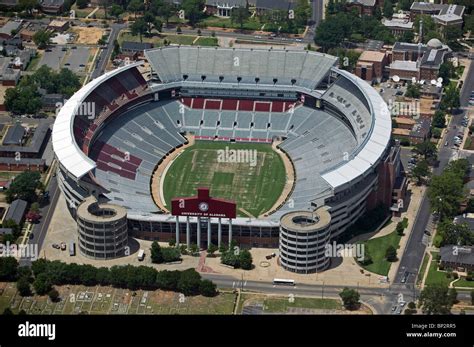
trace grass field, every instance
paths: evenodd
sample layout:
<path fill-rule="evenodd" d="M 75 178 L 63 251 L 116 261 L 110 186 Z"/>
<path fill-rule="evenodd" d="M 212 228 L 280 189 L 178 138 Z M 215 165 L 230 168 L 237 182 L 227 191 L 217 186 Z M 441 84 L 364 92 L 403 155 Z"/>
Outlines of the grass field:
<path fill-rule="evenodd" d="M 286 174 L 283 161 L 277 153 L 267 144 L 258 144 L 219 142 L 197 141 L 194 145 L 184 150 L 173 162 L 166 175 L 164 182 L 164 196 L 166 204 L 170 206 L 171 199 L 175 197 L 184 197 L 196 195 L 198 187 L 210 187 L 211 195 L 217 198 L 230 199 L 236 201 L 239 215 L 246 216 L 247 214 L 239 209 L 247 210 L 252 216 L 257 216 L 271 209 L 281 194 L 285 184 Z M 255 163 L 249 162 L 232 162 L 231 157 L 223 161 L 219 159 L 219 154 L 227 147 L 229 151 L 236 150 L 257 151 Z"/>
<path fill-rule="evenodd" d="M 368 265 L 363 267 L 369 271 L 385 276 L 388 275 L 389 270 L 392 263 L 386 260 L 385 256 L 386 250 L 390 245 L 398 249 L 401 236 L 396 233 L 396 231 L 394 231 L 387 235 L 369 240 L 364 242 L 368 251 L 372 258 L 372 263 Z M 397 254 L 399 258 L 402 255 Z"/>
<path fill-rule="evenodd" d="M 438 252 L 432 252 L 432 260 L 429 266 L 428 273 L 427 277 L 426 278 L 425 285 L 435 284 L 439 284 L 447 287 L 448 286 L 450 282 L 454 280 L 453 278 L 447 278 L 446 276 L 446 272 L 441 272 L 437 270 L 438 264 L 435 258 L 436 258 Z"/>
<path fill-rule="evenodd" d="M 18 295 L 15 283 L 0 283 L 0 315 L 8 306 L 15 314 L 23 309 L 28 314 L 77 314 L 81 313 L 92 314 L 232 314 L 236 297 L 234 293 L 221 293 L 215 297 L 210 298 L 201 296 L 197 296 L 180 298 L 179 293 L 158 290 L 154 291 L 146 291 L 140 290 L 134 291 L 102 286 L 89 287 L 77 285 L 63 286 L 56 287 L 60 294 L 61 301 L 52 303 L 47 296 L 40 296 L 22 297 Z"/>
<path fill-rule="evenodd" d="M 263 305 L 263 311 L 267 313 L 286 313 L 292 309 L 310 309 L 333 310 L 344 310 L 341 301 L 336 299 L 322 298 L 310 298 L 294 297 L 290 299 L 290 297 L 285 297 L 267 296 L 259 294 L 242 294 L 240 297 L 239 306 L 237 312 L 242 313 L 244 306 L 259 305 Z"/>
<path fill-rule="evenodd" d="M 167 35 L 156 35 L 149 37 L 143 36 L 141 41 L 146 42 L 153 43 L 155 47 L 160 47 L 164 45 L 164 40 L 168 41 L 170 44 L 189 45 L 193 45 L 193 41 L 195 46 L 218 46 L 217 38 L 213 37 L 206 37 L 202 36 L 200 37 L 192 35 L 176 34 L 169 34 Z M 133 35 L 129 32 L 121 32 L 119 36 L 118 41 L 121 45 L 125 41 L 140 42 L 140 37 L 137 35 Z"/>

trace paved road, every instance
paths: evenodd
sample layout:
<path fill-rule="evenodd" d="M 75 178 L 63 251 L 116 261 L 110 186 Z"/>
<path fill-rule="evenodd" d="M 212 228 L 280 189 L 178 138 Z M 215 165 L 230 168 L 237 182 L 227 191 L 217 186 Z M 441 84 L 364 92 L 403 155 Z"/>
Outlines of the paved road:
<path fill-rule="evenodd" d="M 29 241 L 29 243 L 34 243 L 38 245 L 38 257 L 41 257 L 41 250 L 53 215 L 56 208 L 60 193 L 58 186 L 56 177 L 51 177 L 50 181 L 45 190 L 49 191 L 50 199 L 49 203 L 41 208 L 41 213 L 42 217 L 39 223 L 35 225 L 32 231 L 34 238 Z M 21 265 L 30 265 L 30 259 L 23 259 L 20 261 Z"/>
<path fill-rule="evenodd" d="M 290 294 L 305 296 L 311 296 L 329 298 L 338 298 L 341 291 L 343 290 L 344 286 L 309 284 L 296 283 L 295 287 L 289 286 L 276 286 L 269 282 L 252 281 L 240 280 L 231 276 L 210 274 L 200 274 L 205 278 L 211 280 L 220 288 L 238 288 L 250 291 L 262 292 L 287 296 Z M 413 290 L 398 286 L 391 286 L 388 288 L 378 288 L 354 286 L 346 286 L 358 290 L 361 296 L 361 301 L 369 304 L 375 309 L 377 314 L 390 314 L 392 305 L 397 301 L 400 293 L 402 293 L 404 301 L 409 302 L 413 300 L 414 296 L 419 294 L 413 292 Z M 289 278 L 292 278 L 290 273 Z"/>
<path fill-rule="evenodd" d="M 91 75 L 91 80 L 96 78 L 102 75 L 105 71 L 108 62 L 112 54 L 114 46 L 114 42 L 117 38 L 120 31 L 128 26 L 124 23 L 114 23 L 110 25 L 111 31 L 109 36 L 109 40 L 105 49 L 102 49 L 97 58 L 96 62 L 96 66 L 94 70 Z"/>
<path fill-rule="evenodd" d="M 405 272 L 409 273 L 406 283 L 409 285 L 414 283 L 420 268 L 423 257 L 426 247 L 422 242 L 423 236 L 430 217 L 430 205 L 427 197 L 425 196 L 421 204 L 419 212 L 415 220 L 414 227 L 409 239 L 404 253 L 401 259 L 398 273 L 395 278 L 394 283 L 400 283 Z M 471 64 L 466 81 L 461 92 L 461 106 L 466 108 L 469 95 L 474 88 L 474 64 Z M 449 161 L 455 151 L 449 146 L 445 147 L 443 144 L 440 149 L 438 156 L 439 160 L 439 165 L 433 169 L 435 175 L 439 175 Z M 456 134 L 460 126 L 465 110 L 463 112 L 454 116 L 449 127 L 449 131 L 445 138 L 450 141 Z M 456 125 L 456 129 L 452 128 Z"/>

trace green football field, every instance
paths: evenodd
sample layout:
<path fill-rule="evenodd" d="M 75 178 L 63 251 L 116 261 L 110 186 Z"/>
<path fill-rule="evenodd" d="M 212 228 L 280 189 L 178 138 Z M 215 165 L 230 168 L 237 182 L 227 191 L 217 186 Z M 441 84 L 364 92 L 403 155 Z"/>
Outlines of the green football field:
<path fill-rule="evenodd" d="M 286 175 L 283 161 L 269 144 L 237 143 L 202 141 L 197 141 L 194 145 L 184 150 L 175 160 L 167 171 L 164 182 L 164 196 L 167 208 L 171 208 L 171 199 L 175 197 L 188 197 L 197 195 L 197 187 L 209 187 L 211 196 L 236 201 L 239 216 L 249 216 L 240 209 L 243 209 L 255 217 L 271 209 L 281 194 L 285 185 Z"/>

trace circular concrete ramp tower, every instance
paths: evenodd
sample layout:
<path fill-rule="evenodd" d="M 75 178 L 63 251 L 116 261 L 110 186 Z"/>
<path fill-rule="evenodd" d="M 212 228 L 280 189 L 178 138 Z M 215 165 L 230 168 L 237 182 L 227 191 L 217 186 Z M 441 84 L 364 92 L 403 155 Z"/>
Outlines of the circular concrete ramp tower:
<path fill-rule="evenodd" d="M 76 216 L 78 225 L 79 247 L 80 253 L 89 258 L 98 259 L 111 259 L 120 257 L 125 255 L 125 248 L 128 242 L 127 213 L 124 207 L 111 204 L 99 204 L 93 196 L 89 196 L 78 207 Z"/>
<path fill-rule="evenodd" d="M 330 225 L 331 219 L 330 214 L 325 210 L 319 209 L 313 212 L 301 211 L 290 212 L 282 216 L 280 222 L 280 236 L 279 240 L 280 260 L 282 267 L 289 271 L 299 273 L 312 273 L 322 271 L 328 267 L 331 259 L 325 255 L 326 247 L 330 237 Z"/>

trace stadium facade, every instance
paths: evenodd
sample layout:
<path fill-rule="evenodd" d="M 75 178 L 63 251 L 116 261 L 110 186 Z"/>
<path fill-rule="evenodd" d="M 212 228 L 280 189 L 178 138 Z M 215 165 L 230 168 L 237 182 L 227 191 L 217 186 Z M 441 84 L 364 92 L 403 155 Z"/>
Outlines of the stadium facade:
<path fill-rule="evenodd" d="M 318 210 L 328 214 L 330 222 L 325 228 L 332 238 L 339 236 L 364 213 L 382 203 L 397 210 L 397 205 L 392 198 L 392 192 L 400 174 L 399 148 L 390 142 L 391 122 L 389 110 L 380 95 L 366 82 L 337 67 L 337 57 L 306 51 L 213 48 L 174 46 L 154 49 L 144 52 L 152 70 L 146 80 L 139 71 L 142 62 L 131 64 L 106 73 L 86 85 L 73 95 L 60 110 L 53 129 L 53 146 L 59 165 L 57 175 L 60 188 L 73 215 L 77 215 L 79 206 L 91 195 L 101 203 L 113 204 L 126 208 L 129 235 L 140 238 L 166 240 L 177 237 L 180 243 L 196 243 L 198 230 L 206 230 L 199 239 L 202 245 L 208 244 L 207 234 L 213 243 L 227 242 L 230 237 L 245 246 L 279 247 L 281 218 L 290 212 Z M 201 140 L 271 143 L 276 140 L 281 141 L 279 147 L 291 159 L 296 177 L 292 190 L 285 202 L 262 218 L 238 218 L 227 220 L 210 217 L 206 219 L 184 216 L 174 216 L 158 207 L 153 199 L 151 183 L 155 170 L 167 156 L 188 142 L 189 135 Z M 111 245 L 94 243 L 94 258 L 110 258 L 112 253 L 105 251 Z M 289 255 L 286 267 L 299 271 L 293 255 Z M 223 232 L 222 240 L 217 240 L 218 229 Z"/>

